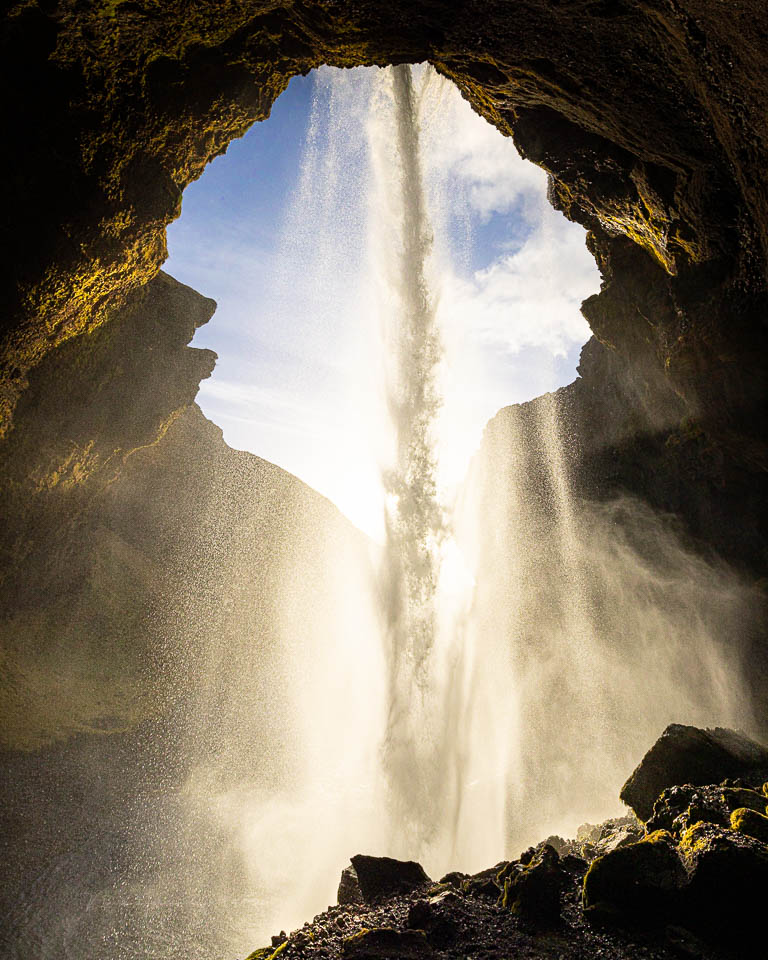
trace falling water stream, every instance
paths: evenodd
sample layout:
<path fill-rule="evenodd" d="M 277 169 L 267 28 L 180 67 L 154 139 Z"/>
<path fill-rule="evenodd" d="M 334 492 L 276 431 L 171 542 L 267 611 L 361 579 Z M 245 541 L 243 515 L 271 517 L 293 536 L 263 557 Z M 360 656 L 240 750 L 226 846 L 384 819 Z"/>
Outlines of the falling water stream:
<path fill-rule="evenodd" d="M 391 277 L 395 295 L 391 300 L 389 325 L 392 357 L 386 395 L 396 437 L 395 465 L 383 475 L 387 506 L 383 595 L 385 600 L 388 695 L 384 756 L 393 826 L 412 849 L 422 848 L 438 825 L 435 814 L 441 793 L 439 756 L 430 711 L 440 545 L 446 531 L 444 512 L 437 496 L 434 422 L 441 403 L 435 375 L 441 356 L 440 334 L 436 321 L 436 295 L 429 282 L 428 261 L 432 246 L 432 232 L 426 208 L 421 171 L 418 110 L 410 65 L 392 68 L 392 89 L 398 190 L 389 196 L 399 208 L 396 222 L 401 236 L 392 238 L 393 266 Z M 430 808 L 434 814 L 431 824 L 424 815 Z"/>
<path fill-rule="evenodd" d="M 469 769 L 464 730 L 469 726 L 470 654 L 466 618 L 473 584 L 453 535 L 450 508 L 438 485 L 437 419 L 442 405 L 440 366 L 444 356 L 439 311 L 439 272 L 432 260 L 434 239 L 426 193 L 422 157 L 421 104 L 411 65 L 399 65 L 379 77 L 379 109 L 372 120 L 381 135 L 370 137 L 373 151 L 389 146 L 385 156 L 374 157 L 372 229 L 379 235 L 375 250 L 386 356 L 384 392 L 394 438 L 393 464 L 383 472 L 382 485 L 386 506 L 385 538 L 381 577 L 385 658 L 387 666 L 386 724 L 381 750 L 388 818 L 387 846 L 399 856 L 421 856 L 435 872 L 445 872 L 458 858 L 471 861 L 488 846 L 503 847 L 504 839 L 500 818 L 488 819 L 483 803 L 462 820 L 462 803 Z M 438 80 L 429 70 L 421 78 L 421 92 Z M 493 793 L 494 785 L 486 780 L 482 789 Z M 389 218 L 375 216 L 387 205 Z"/>

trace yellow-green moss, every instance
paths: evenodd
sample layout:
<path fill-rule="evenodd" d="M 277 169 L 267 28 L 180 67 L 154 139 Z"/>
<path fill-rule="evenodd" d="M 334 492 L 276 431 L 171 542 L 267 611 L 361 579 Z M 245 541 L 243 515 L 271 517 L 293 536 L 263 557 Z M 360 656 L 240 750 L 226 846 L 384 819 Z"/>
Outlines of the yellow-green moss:
<path fill-rule="evenodd" d="M 680 840 L 679 848 L 682 854 L 687 857 L 697 854 L 707 848 L 711 841 L 712 831 L 712 824 L 705 821 L 699 821 L 684 832 Z"/>
<path fill-rule="evenodd" d="M 768 816 L 749 808 L 739 808 L 732 812 L 730 820 L 732 829 L 740 832 L 759 840 L 764 843 L 768 843 Z"/>
<path fill-rule="evenodd" d="M 362 940 L 371 933 L 371 928 L 363 928 L 355 933 L 343 939 L 343 943 L 353 944 L 358 942 Z"/>
<path fill-rule="evenodd" d="M 244 959 L 246 960 L 274 960 L 285 950 L 289 943 L 287 939 L 276 948 L 268 947 L 259 948 L 255 950 Z"/>
<path fill-rule="evenodd" d="M 672 835 L 667 830 L 657 830 L 640 840 L 599 857 L 590 865 L 583 882 L 583 902 L 585 910 L 593 914 L 608 916 L 635 912 L 642 909 L 661 909 L 665 900 L 681 881 L 684 871 L 676 852 Z"/>

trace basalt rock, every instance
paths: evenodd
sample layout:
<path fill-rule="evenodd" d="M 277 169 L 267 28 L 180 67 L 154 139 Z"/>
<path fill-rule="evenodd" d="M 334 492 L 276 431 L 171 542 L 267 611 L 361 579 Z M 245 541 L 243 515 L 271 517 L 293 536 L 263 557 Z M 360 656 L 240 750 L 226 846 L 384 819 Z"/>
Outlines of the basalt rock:
<path fill-rule="evenodd" d="M 455 938 L 457 930 L 457 923 L 454 915 L 461 902 L 460 896 L 454 891 L 450 889 L 439 892 L 426 900 L 419 900 L 412 904 L 408 911 L 406 924 L 409 929 L 424 930 L 429 945 L 437 949 L 445 949 L 452 943 Z"/>
<path fill-rule="evenodd" d="M 420 887 L 431 882 L 420 864 L 413 861 L 402 861 L 387 857 L 377 857 L 359 854 L 351 858 L 352 864 L 356 872 L 359 886 L 363 899 L 367 902 L 371 902 L 379 898 L 409 891 Z"/>
<path fill-rule="evenodd" d="M 661 829 L 679 837 L 692 826 L 702 821 L 726 827 L 731 825 L 732 816 L 736 811 L 745 809 L 762 814 L 766 807 L 766 798 L 763 794 L 744 786 L 711 785 L 701 786 L 685 785 L 664 790 L 655 803 L 652 816 L 647 820 L 646 829 L 650 832 Z"/>
<path fill-rule="evenodd" d="M 504 861 L 468 877 L 460 874 L 451 874 L 447 876 L 455 878 L 452 883 L 466 893 L 470 893 L 477 896 L 484 896 L 498 899 L 501 888 L 497 879 L 500 872 L 508 866 L 508 862 Z"/>
<path fill-rule="evenodd" d="M 398 931 L 390 928 L 376 928 L 374 929 L 364 929 L 343 941 L 342 946 L 342 957 L 354 960 L 385 960 L 395 957 L 407 959 L 429 956 L 432 952 L 423 932 L 415 930 Z"/>
<path fill-rule="evenodd" d="M 343 868 L 337 894 L 337 900 L 338 904 L 345 904 L 358 903 L 363 901 L 363 897 L 360 888 L 356 871 L 353 866 Z"/>
<path fill-rule="evenodd" d="M 731 828 L 754 838 L 768 845 L 768 816 L 763 812 L 748 808 L 738 808 L 731 814 L 730 821 Z"/>
<path fill-rule="evenodd" d="M 618 818 L 613 818 L 598 825 L 584 824 L 578 828 L 577 833 L 576 843 L 571 842 L 568 848 L 575 847 L 573 852 L 591 861 L 592 860 L 641 839 L 645 831 L 642 823 L 632 816 Z"/>
<path fill-rule="evenodd" d="M 741 832 L 701 821 L 683 835 L 679 846 L 688 874 L 684 895 L 683 909 L 688 925 L 716 942 L 725 943 L 737 951 L 747 951 L 762 938 L 764 929 L 763 917 L 765 890 L 768 885 L 768 847 L 760 841 Z"/>
<path fill-rule="evenodd" d="M 590 867 L 584 879 L 584 909 L 595 918 L 620 920 L 651 925 L 663 923 L 675 912 L 680 894 L 686 880 L 686 873 L 672 836 L 664 831 L 656 831 L 642 840 L 623 847 L 595 860 Z"/>
<path fill-rule="evenodd" d="M 463 960 L 468 956 L 529 958 L 536 960 L 581 960 L 585 957 L 608 957 L 612 960 L 637 960 L 638 956 L 660 960 L 671 960 L 702 946 L 699 956 L 712 960 L 733 960 L 728 954 L 701 945 L 678 917 L 675 928 L 649 922 L 641 929 L 594 923 L 582 911 L 582 869 L 586 864 L 569 855 L 560 859 L 552 846 L 539 845 L 524 865 L 521 859 L 497 865 L 508 896 L 505 906 L 488 899 L 479 889 L 448 887 L 435 893 L 435 886 L 381 896 L 370 902 L 332 907 L 289 935 L 281 949 L 280 960 L 316 960 L 337 956 L 375 960 L 439 956 L 445 960 Z M 490 868 L 475 875 L 479 879 L 490 872 Z M 268 948 L 257 955 L 268 960 Z"/>
<path fill-rule="evenodd" d="M 683 784 L 703 785 L 719 783 L 727 778 L 750 777 L 762 783 L 762 772 L 768 773 L 768 749 L 738 732 L 723 728 L 705 730 L 673 723 L 668 727 L 646 755 L 622 788 L 620 798 L 633 809 L 642 820 L 648 820 L 653 812 L 653 804 L 665 788 Z"/>

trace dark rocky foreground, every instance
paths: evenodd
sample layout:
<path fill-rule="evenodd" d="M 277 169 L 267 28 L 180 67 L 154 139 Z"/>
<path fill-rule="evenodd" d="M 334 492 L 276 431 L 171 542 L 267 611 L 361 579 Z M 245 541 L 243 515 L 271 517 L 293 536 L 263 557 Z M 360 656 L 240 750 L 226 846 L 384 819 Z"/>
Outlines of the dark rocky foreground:
<path fill-rule="evenodd" d="M 503 861 L 475 875 L 451 872 L 435 883 L 417 863 L 357 855 L 342 874 L 337 903 L 293 933 L 274 936 L 270 946 L 253 951 L 246 960 L 338 958 L 345 960 L 388 960 L 398 958 L 542 958 L 623 960 L 677 958 L 720 960 L 762 956 L 762 905 L 768 883 L 768 749 L 728 729 L 704 730 L 672 724 L 652 748 L 622 790 L 641 808 L 649 795 L 638 784 L 656 783 L 660 791 L 645 822 L 633 815 L 579 828 L 577 839 L 548 838 L 513 861 Z M 723 770 L 732 774 L 718 784 L 701 781 Z M 673 783 L 681 771 L 689 773 L 691 782 Z"/>

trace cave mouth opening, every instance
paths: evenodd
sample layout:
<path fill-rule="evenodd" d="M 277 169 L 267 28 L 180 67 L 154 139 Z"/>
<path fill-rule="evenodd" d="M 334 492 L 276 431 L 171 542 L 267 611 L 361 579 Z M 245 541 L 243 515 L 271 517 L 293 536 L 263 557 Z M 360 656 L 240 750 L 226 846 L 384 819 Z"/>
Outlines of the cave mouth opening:
<path fill-rule="evenodd" d="M 382 549 L 374 548 L 368 565 L 331 543 L 314 546 L 323 599 L 308 611 L 290 558 L 274 584 L 278 643 L 269 661 L 285 704 L 271 743 L 237 705 L 264 682 L 264 665 L 254 662 L 247 617 L 232 623 L 233 636 L 214 640 L 211 659 L 230 703 L 220 739 L 247 743 L 246 730 L 287 763 L 268 791 L 245 768 L 241 778 L 216 757 L 198 763 L 190 792 L 208 803 L 214 795 L 226 829 L 233 833 L 261 913 L 254 932 L 263 935 L 312 913 L 332 899 L 339 866 L 355 850 L 421 859 L 434 877 L 451 868 L 479 869 L 496 860 L 506 843 L 515 735 L 497 720 L 515 682 L 501 621 L 490 632 L 467 625 L 475 581 L 454 528 L 445 524 L 488 420 L 507 404 L 525 402 L 570 382 L 589 330 L 578 306 L 599 284 L 583 231 L 549 206 L 545 173 L 519 157 L 512 143 L 471 110 L 454 86 L 425 65 L 410 68 L 409 119 L 405 132 L 393 75 L 401 68 L 320 69 L 307 78 L 295 77 L 267 120 L 233 144 L 186 193 L 181 218 L 170 228 L 168 273 L 218 301 L 217 315 L 194 341 L 219 352 L 217 371 L 201 388 L 198 404 L 224 431 L 225 441 L 285 468 L 325 496 Z M 417 332 L 421 320 L 439 332 L 439 349 L 422 370 L 431 339 Z M 249 747 L 224 749 L 237 767 L 253 765 Z M 416 327 L 391 332 L 392 317 L 418 313 Z M 411 383 L 408 404 L 391 391 L 391 380 Z M 402 434 L 403 420 L 427 422 L 422 435 Z M 232 579 L 251 575 L 235 561 Z"/>
<path fill-rule="evenodd" d="M 169 229 L 167 272 L 218 301 L 214 319 L 197 333 L 195 344 L 213 349 L 220 355 L 213 377 L 202 384 L 197 403 L 222 428 L 227 442 L 287 469 L 334 502 L 360 529 L 381 540 L 381 441 L 383 412 L 380 388 L 382 344 L 378 306 L 376 236 L 390 211 L 373 199 L 376 162 L 386 162 L 387 132 L 376 128 L 383 68 L 323 68 L 295 78 L 274 105 L 271 116 L 232 144 L 185 193 L 182 215 Z M 421 162 L 433 232 L 433 274 L 437 274 L 439 323 L 443 334 L 440 431 L 442 483 L 454 492 L 462 481 L 485 424 L 504 405 L 528 401 L 574 380 L 580 349 L 591 333 L 579 310 L 580 302 L 599 288 L 599 277 L 581 226 L 568 221 L 547 203 L 547 174 L 518 155 L 512 143 L 472 110 L 453 85 L 423 64 L 413 68 L 421 131 Z"/>

